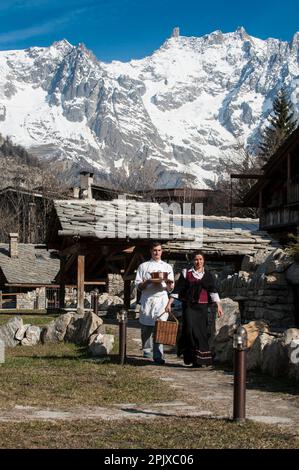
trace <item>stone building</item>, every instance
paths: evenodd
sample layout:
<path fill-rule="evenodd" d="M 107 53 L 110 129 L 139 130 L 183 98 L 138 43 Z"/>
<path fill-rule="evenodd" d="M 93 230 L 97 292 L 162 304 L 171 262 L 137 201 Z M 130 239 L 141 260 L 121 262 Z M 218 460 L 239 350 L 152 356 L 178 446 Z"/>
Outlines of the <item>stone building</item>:
<path fill-rule="evenodd" d="M 59 270 L 60 262 L 56 251 L 52 250 L 48 251 L 45 245 L 25 244 L 18 242 L 18 234 L 11 232 L 8 244 L 0 243 L 0 308 L 13 307 L 22 309 L 45 308 L 46 304 L 46 288 L 52 286 Z"/>

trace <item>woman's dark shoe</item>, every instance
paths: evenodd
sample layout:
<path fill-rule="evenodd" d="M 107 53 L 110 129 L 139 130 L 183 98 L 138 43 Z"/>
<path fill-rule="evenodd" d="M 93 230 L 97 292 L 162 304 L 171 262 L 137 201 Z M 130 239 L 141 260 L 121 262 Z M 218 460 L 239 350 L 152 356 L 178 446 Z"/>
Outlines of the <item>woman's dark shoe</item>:
<path fill-rule="evenodd" d="M 202 365 L 200 364 L 193 363 L 192 366 L 192 368 L 202 368 Z"/>
<path fill-rule="evenodd" d="M 163 359 L 155 359 L 154 362 L 156 365 L 163 365 L 165 364 L 165 360 Z"/>

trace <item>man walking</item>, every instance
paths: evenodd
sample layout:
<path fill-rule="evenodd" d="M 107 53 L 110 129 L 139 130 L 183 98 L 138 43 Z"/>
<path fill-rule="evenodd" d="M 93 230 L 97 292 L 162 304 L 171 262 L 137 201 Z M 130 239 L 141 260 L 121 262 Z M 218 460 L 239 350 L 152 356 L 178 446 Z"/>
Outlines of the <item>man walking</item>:
<path fill-rule="evenodd" d="M 135 285 L 141 292 L 140 304 L 141 304 L 139 320 L 141 327 L 141 334 L 143 353 L 143 357 L 152 357 L 155 363 L 161 365 L 165 363 L 163 356 L 163 345 L 153 341 L 154 328 L 157 317 L 161 320 L 166 321 L 169 314 L 165 312 L 165 308 L 168 302 L 168 292 L 171 291 L 174 285 L 174 275 L 172 267 L 167 263 L 161 260 L 162 252 L 162 247 L 160 242 L 153 242 L 151 245 L 151 259 L 143 263 L 138 267 L 135 280 Z M 162 280 L 157 282 L 152 280 L 151 272 L 167 272 L 167 281 Z"/>

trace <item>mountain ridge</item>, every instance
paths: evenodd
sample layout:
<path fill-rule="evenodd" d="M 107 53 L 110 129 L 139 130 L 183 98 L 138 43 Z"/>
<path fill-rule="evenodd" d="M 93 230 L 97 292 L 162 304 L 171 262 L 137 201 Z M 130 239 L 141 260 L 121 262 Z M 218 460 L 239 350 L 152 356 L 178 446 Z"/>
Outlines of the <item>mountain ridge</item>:
<path fill-rule="evenodd" d="M 65 172 L 71 179 L 80 167 L 90 168 L 105 179 L 118 168 L 129 174 L 130 168 L 149 165 L 157 174 L 156 187 L 182 186 L 186 184 L 204 188 L 212 187 L 224 168 L 223 161 L 240 159 L 237 147 L 244 144 L 250 152 L 256 151 L 260 130 L 271 108 L 273 98 L 283 85 L 286 89 L 298 115 L 299 108 L 299 32 L 288 42 L 272 38 L 262 40 L 251 36 L 241 26 L 233 33 L 223 33 L 219 30 L 200 37 L 181 36 L 168 38 L 153 54 L 139 60 L 102 62 L 82 44 L 74 46 L 64 39 L 46 47 L 35 47 L 18 51 L 0 51 L 0 133 L 42 159 L 52 161 L 65 161 Z"/>

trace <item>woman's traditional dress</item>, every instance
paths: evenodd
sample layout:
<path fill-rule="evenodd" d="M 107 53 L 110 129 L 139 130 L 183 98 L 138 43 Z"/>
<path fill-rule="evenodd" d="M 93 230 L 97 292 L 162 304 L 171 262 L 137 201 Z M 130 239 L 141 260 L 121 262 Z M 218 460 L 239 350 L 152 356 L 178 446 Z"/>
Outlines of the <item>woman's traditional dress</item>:
<path fill-rule="evenodd" d="M 178 356 L 183 355 L 185 364 L 192 364 L 195 366 L 212 365 L 212 357 L 208 341 L 208 332 L 207 328 L 208 322 L 208 302 L 220 300 L 216 290 L 214 278 L 208 271 L 200 273 L 193 268 L 188 270 L 183 270 L 171 296 L 179 298 L 183 304 L 183 314 L 182 329 L 178 344 Z"/>

